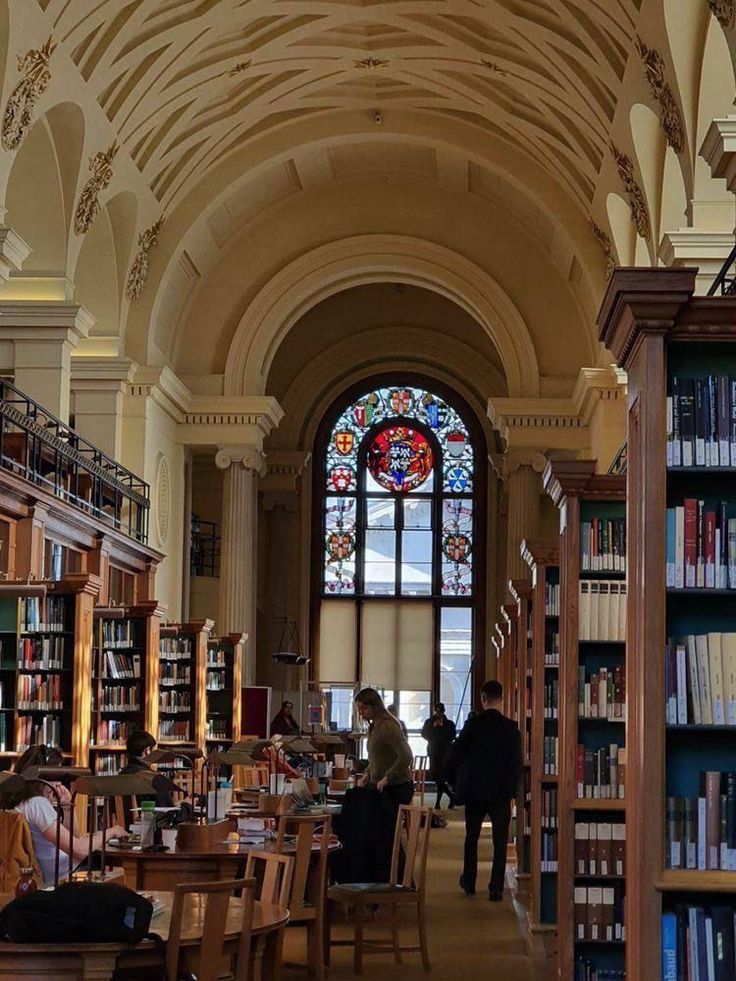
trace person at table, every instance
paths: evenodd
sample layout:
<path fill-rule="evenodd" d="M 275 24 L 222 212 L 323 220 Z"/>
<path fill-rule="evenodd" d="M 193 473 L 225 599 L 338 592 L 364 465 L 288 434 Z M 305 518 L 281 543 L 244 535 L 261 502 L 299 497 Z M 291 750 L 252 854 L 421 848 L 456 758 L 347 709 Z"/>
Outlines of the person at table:
<path fill-rule="evenodd" d="M 421 734 L 428 744 L 429 767 L 429 776 L 435 783 L 437 790 L 436 809 L 440 810 L 443 793 L 448 795 L 450 809 L 455 806 L 454 798 L 444 776 L 444 763 L 447 752 L 456 737 L 456 727 L 454 722 L 447 718 L 444 703 L 437 702 L 432 716 L 425 720 Z"/>
<path fill-rule="evenodd" d="M 387 706 L 387 710 L 398 722 L 404 736 L 408 739 L 408 730 L 404 722 L 399 718 L 397 709 L 396 704 L 392 703 Z"/>
<path fill-rule="evenodd" d="M 397 719 L 388 712 L 379 693 L 374 688 L 365 688 L 358 693 L 355 701 L 359 716 L 370 725 L 367 744 L 368 760 L 368 769 L 359 779 L 360 785 L 373 784 L 392 801 L 395 813 L 401 804 L 411 804 L 413 796 L 413 753 Z"/>
<path fill-rule="evenodd" d="M 282 703 L 281 708 L 271 722 L 271 735 L 299 735 L 301 731 L 299 725 L 293 715 L 294 704 L 287 700 Z"/>
<path fill-rule="evenodd" d="M 467 895 L 475 894 L 478 858 L 478 843 L 483 822 L 488 815 L 492 824 L 493 860 L 489 886 L 490 901 L 502 901 L 512 800 L 516 796 L 522 763 L 520 731 L 515 722 L 501 713 L 503 688 L 497 680 L 486 681 L 481 690 L 482 713 L 467 722 L 457 739 L 448 752 L 445 766 L 446 774 L 454 785 L 456 802 L 465 804 L 465 825 L 466 829 L 463 872 L 460 878 L 460 886 Z"/>
<path fill-rule="evenodd" d="M 5 810 L 14 810 L 23 815 L 29 825 L 34 850 L 45 884 L 53 884 L 54 878 L 57 835 L 57 812 L 54 806 L 57 802 L 52 790 L 44 782 L 29 780 L 20 790 L 10 793 L 0 793 L 0 807 Z M 68 829 L 62 826 L 59 832 L 59 875 L 60 881 L 69 875 L 70 858 L 74 868 L 90 854 L 90 835 L 72 837 Z M 46 747 L 32 747 L 34 753 L 26 753 L 16 763 L 15 771 L 21 773 L 30 766 L 45 765 L 56 765 L 48 762 L 45 752 Z M 92 835 L 91 851 L 98 851 L 102 844 L 102 831 Z M 60 784 L 53 784 L 59 789 L 62 805 L 70 800 L 69 791 Z M 125 829 L 114 826 L 107 831 L 108 837 L 125 833 Z"/>
<path fill-rule="evenodd" d="M 124 775 L 142 773 L 155 773 L 153 767 L 146 761 L 146 756 L 154 750 L 157 744 L 153 735 L 145 730 L 139 730 L 132 733 L 127 737 L 126 744 L 127 761 L 125 766 L 121 768 L 120 773 Z M 170 807 L 174 805 L 172 792 L 168 790 L 164 791 L 159 791 L 154 795 L 139 798 L 139 803 L 143 800 L 153 800 L 157 807 Z"/>

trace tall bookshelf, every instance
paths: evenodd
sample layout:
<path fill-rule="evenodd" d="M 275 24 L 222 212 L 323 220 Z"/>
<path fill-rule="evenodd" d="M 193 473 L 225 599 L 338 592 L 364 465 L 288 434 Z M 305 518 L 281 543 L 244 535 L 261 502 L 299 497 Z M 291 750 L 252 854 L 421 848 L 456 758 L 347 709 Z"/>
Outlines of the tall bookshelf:
<path fill-rule="evenodd" d="M 160 631 L 158 689 L 159 693 L 158 716 L 158 743 L 164 747 L 187 746 L 204 750 L 206 725 L 206 682 L 207 646 L 213 626 L 213 620 L 203 619 L 182 624 L 161 626 Z"/>
<path fill-rule="evenodd" d="M 531 847 L 530 855 L 531 895 L 529 910 L 530 928 L 534 931 L 552 931 L 557 927 L 558 791 L 557 756 L 559 689 L 559 625 L 560 615 L 559 592 L 559 547 L 557 541 L 535 540 L 522 542 L 521 555 L 530 568 L 532 577 L 530 666 L 531 670 Z"/>
<path fill-rule="evenodd" d="M 701 787 L 701 774 L 736 771 L 736 727 L 733 723 L 734 671 L 732 648 L 736 628 L 735 581 L 728 571 L 728 523 L 725 530 L 725 583 L 718 575 L 721 557 L 709 534 L 707 512 L 715 511 L 718 531 L 722 501 L 727 522 L 736 515 L 736 458 L 732 456 L 734 425 L 732 389 L 736 368 L 736 298 L 695 296 L 695 268 L 647 270 L 618 269 L 610 282 L 598 319 L 599 335 L 628 374 L 628 521 L 632 530 L 629 563 L 632 596 L 628 630 L 630 677 L 637 693 L 629 759 L 630 818 L 640 831 L 632 840 L 629 882 L 627 968 L 630 977 L 662 978 L 662 915 L 688 906 L 735 909 L 736 875 L 732 853 L 736 831 L 730 793 L 726 798 L 725 829 L 718 820 L 728 786 Z M 677 800 L 702 798 L 706 815 L 696 813 L 691 835 L 679 819 Z M 700 552 L 716 557 L 715 575 L 700 583 Z M 687 847 L 687 837 L 697 836 L 704 815 L 707 829 L 703 850 Z M 710 440 L 712 401 L 716 434 L 723 419 L 724 444 Z M 682 507 L 682 527 L 675 510 L 675 533 L 668 529 L 669 511 Z M 696 638 L 697 671 L 691 675 L 691 638 Z M 684 567 L 695 557 L 694 587 Z M 704 441 L 683 457 L 683 442 Z M 685 515 L 686 501 L 694 501 L 694 520 Z M 722 399 L 718 376 L 728 379 Z M 668 845 L 680 839 L 680 855 Z M 698 502 L 703 501 L 704 522 L 700 520 Z M 726 853 L 719 847 L 725 836 Z"/>
<path fill-rule="evenodd" d="M 522 738 L 522 768 L 517 796 L 517 808 L 519 827 L 517 838 L 517 879 L 529 879 L 531 867 L 531 838 L 532 832 L 531 809 L 531 745 L 532 723 L 532 677 L 530 644 L 533 601 L 531 581 L 526 579 L 511 579 L 508 584 L 509 592 L 515 602 L 517 611 L 515 636 L 516 644 L 516 715 Z"/>
<path fill-rule="evenodd" d="M 0 711 L 0 756 L 6 765 L 31 745 L 45 743 L 58 749 L 75 765 L 87 765 L 90 728 L 92 623 L 93 604 L 101 583 L 96 576 L 81 573 L 69 575 L 58 581 L 33 583 L 29 585 L 6 583 L 0 593 L 0 683 L 2 707 Z"/>
<path fill-rule="evenodd" d="M 133 731 L 145 729 L 153 733 L 157 732 L 159 693 L 159 666 L 160 622 L 165 610 L 154 601 L 146 601 L 134 607 L 97 608 L 94 612 L 94 637 L 92 663 L 92 708 L 90 766 L 94 772 L 105 774 L 118 772 L 123 763 L 127 736 Z"/>
<path fill-rule="evenodd" d="M 518 722 L 519 694 L 518 661 L 517 635 L 518 623 L 518 610 L 516 604 L 510 603 L 501 606 L 499 628 L 503 638 L 503 653 L 505 667 L 504 690 L 504 712 Z"/>
<path fill-rule="evenodd" d="M 595 460 L 551 461 L 544 473 L 543 484 L 560 511 L 560 640 L 557 918 L 557 975 L 560 981 L 574 978 L 588 964 L 591 970 L 623 971 L 625 963 L 625 926 L 626 879 L 621 838 L 626 836 L 627 801 L 622 795 L 626 737 L 624 708 L 616 715 L 610 701 L 616 690 L 623 699 L 626 647 L 622 631 L 621 586 L 625 586 L 625 527 L 625 477 L 597 474 Z M 613 594 L 619 599 L 616 617 L 612 617 Z M 614 848 L 621 862 L 613 862 Z M 600 854 L 606 854 L 605 866 L 601 864 Z"/>
<path fill-rule="evenodd" d="M 225 748 L 240 738 L 240 725 L 242 698 L 242 679 L 244 651 L 246 634 L 231 634 L 220 638 L 210 638 L 207 642 L 206 677 L 206 707 L 205 740 L 208 751 L 220 747 Z"/>

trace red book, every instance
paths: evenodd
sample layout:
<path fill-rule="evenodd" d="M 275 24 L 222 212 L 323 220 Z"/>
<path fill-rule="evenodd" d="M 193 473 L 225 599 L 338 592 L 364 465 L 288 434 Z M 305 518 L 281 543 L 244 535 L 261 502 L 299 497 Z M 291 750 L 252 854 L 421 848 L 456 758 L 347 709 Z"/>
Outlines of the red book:
<path fill-rule="evenodd" d="M 683 503 L 684 509 L 684 550 L 685 588 L 694 588 L 696 584 L 697 548 L 698 529 L 697 512 L 698 503 L 696 499 L 685 499 Z"/>
<path fill-rule="evenodd" d="M 706 511 L 704 517 L 704 550 L 705 572 L 705 586 L 709 588 L 715 588 L 715 573 L 716 553 L 715 548 L 716 514 L 714 511 Z"/>
<path fill-rule="evenodd" d="M 584 797 L 584 780 L 585 758 L 585 749 L 583 745 L 579 743 L 576 750 L 576 770 L 577 796 L 580 798 Z"/>

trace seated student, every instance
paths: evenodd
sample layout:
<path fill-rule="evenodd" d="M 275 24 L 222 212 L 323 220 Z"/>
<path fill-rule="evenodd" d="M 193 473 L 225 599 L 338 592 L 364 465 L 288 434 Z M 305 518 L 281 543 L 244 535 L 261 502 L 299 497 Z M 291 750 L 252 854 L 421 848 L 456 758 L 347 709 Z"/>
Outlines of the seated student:
<path fill-rule="evenodd" d="M 22 789 L 13 793 L 0 794 L 0 805 L 5 810 L 14 810 L 23 815 L 29 824 L 34 849 L 45 884 L 53 884 L 54 876 L 57 834 L 57 813 L 54 806 L 55 798 L 50 788 L 40 781 L 28 781 Z M 59 873 L 60 880 L 69 875 L 70 855 L 74 866 L 89 855 L 90 849 L 89 835 L 72 837 L 66 827 L 62 827 L 59 834 L 60 850 Z M 53 755 L 43 747 L 33 747 L 16 762 L 14 770 L 21 773 L 30 766 L 43 765 L 55 765 Z M 92 835 L 92 851 L 100 850 L 102 842 L 102 831 Z M 69 791 L 59 784 L 62 803 L 70 801 Z M 108 835 L 124 834 L 124 828 L 113 827 L 109 830 Z"/>
<path fill-rule="evenodd" d="M 146 755 L 156 748 L 156 741 L 152 734 L 145 730 L 140 730 L 130 734 L 126 741 L 127 761 L 125 766 L 120 769 L 120 774 L 134 774 L 142 772 L 155 772 L 152 767 L 145 759 Z M 155 795 L 139 799 L 154 800 L 157 807 L 170 807 L 174 804 L 172 792 L 168 791 L 157 791 Z"/>

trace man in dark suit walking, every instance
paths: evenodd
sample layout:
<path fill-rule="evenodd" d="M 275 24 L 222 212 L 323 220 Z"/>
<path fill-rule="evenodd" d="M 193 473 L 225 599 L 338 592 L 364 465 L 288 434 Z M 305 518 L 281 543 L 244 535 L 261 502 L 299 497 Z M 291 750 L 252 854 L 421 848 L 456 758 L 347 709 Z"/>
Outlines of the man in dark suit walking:
<path fill-rule="evenodd" d="M 488 816 L 492 822 L 493 860 L 489 889 L 490 901 L 501 901 L 503 892 L 512 799 L 516 794 L 522 764 L 520 732 L 516 723 L 501 713 L 502 685 L 494 680 L 485 683 L 481 690 L 482 713 L 467 722 L 450 751 L 447 770 L 455 781 L 455 796 L 458 803 L 464 803 L 466 831 L 463 872 L 460 878 L 460 885 L 467 895 L 475 895 L 478 858 L 478 842 L 484 819 Z"/>

